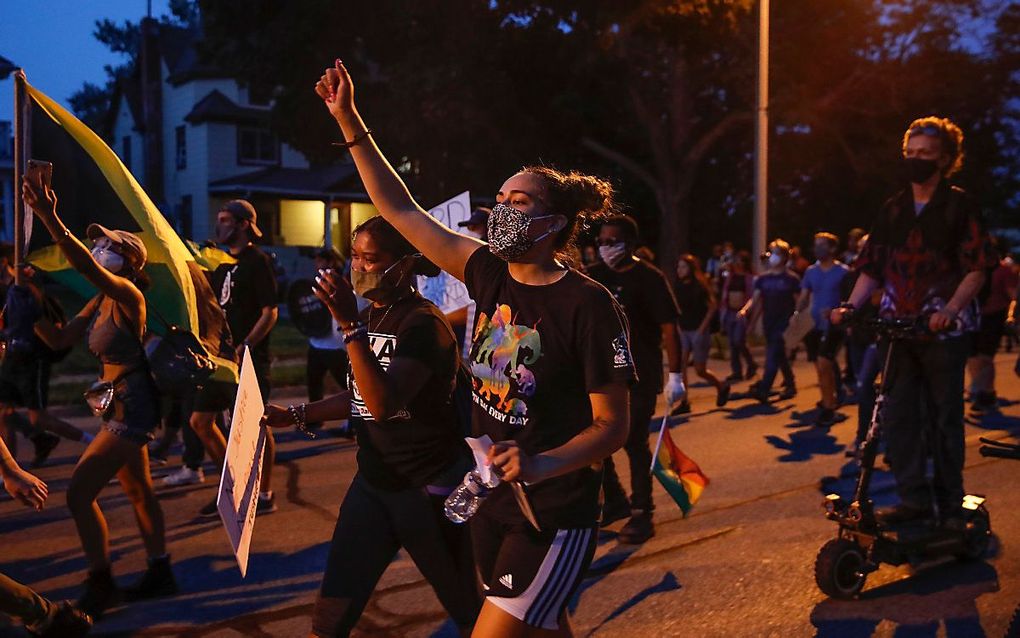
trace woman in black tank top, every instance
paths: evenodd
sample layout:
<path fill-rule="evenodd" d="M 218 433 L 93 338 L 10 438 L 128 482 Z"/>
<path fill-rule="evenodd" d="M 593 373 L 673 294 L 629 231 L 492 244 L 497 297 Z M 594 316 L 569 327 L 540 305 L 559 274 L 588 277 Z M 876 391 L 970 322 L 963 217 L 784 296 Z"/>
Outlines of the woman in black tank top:
<path fill-rule="evenodd" d="M 69 263 L 100 291 L 73 320 L 60 329 L 44 319 L 36 323 L 36 332 L 53 349 L 67 348 L 87 337 L 90 348 L 103 364 L 96 395 L 113 393 L 109 408 L 102 414 L 104 426 L 82 455 L 73 472 L 67 494 L 67 502 L 75 522 L 89 566 L 84 593 L 76 605 L 96 618 L 117 598 L 117 587 L 111 575 L 108 526 L 95 498 L 115 475 L 131 501 L 150 565 L 139 583 L 123 592 L 125 599 L 134 600 L 175 593 L 177 588 L 166 552 L 164 516 L 151 483 L 146 445 L 159 421 L 158 397 L 148 371 L 141 341 L 146 320 L 146 302 L 141 290 L 148 281 L 143 271 L 146 258 L 145 246 L 137 236 L 126 231 L 110 230 L 93 223 L 86 232 L 95 244 L 91 252 L 67 228 L 56 214 L 57 195 L 47 186 L 24 179 L 23 198 L 41 220 Z"/>

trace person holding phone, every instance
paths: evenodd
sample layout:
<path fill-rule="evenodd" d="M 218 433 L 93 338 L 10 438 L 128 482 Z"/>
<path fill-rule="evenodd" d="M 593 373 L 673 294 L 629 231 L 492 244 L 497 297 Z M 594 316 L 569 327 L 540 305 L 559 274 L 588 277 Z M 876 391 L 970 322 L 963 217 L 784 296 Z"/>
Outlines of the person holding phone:
<path fill-rule="evenodd" d="M 431 261 L 464 283 L 478 307 L 469 359 L 473 388 L 473 433 L 494 439 L 487 461 L 502 480 L 470 520 L 474 556 L 485 600 L 474 629 L 474 636 L 536 636 L 551 630 L 570 634 L 566 609 L 594 555 L 598 527 L 603 460 L 624 445 L 629 431 L 629 384 L 635 377 L 624 313 L 605 288 L 565 264 L 557 257 L 572 245 L 580 221 L 601 216 L 613 208 L 612 186 L 597 177 L 540 166 L 526 167 L 502 183 L 487 222 L 488 245 L 445 228 L 417 203 L 377 146 L 355 107 L 353 81 L 339 59 L 322 76 L 314 89 L 338 124 L 369 195 L 383 217 Z M 524 482 L 541 531 L 534 529 L 518 506 L 511 482 Z"/>
<path fill-rule="evenodd" d="M 440 270 L 425 260 L 385 219 L 375 216 L 354 229 L 351 252 L 353 288 L 336 270 L 322 269 L 314 292 L 340 325 L 350 359 L 349 389 L 329 398 L 296 406 L 268 406 L 266 418 L 267 425 L 307 427 L 310 422 L 349 417 L 358 440 L 358 470 L 342 504 L 313 615 L 312 636 L 346 636 L 354 628 L 378 580 L 399 549 L 405 548 L 463 635 L 469 635 L 480 605 L 472 580 L 474 570 L 465 530 L 445 518 L 442 504 L 470 468 L 470 458 L 451 398 L 459 362 L 454 332 L 440 310 L 413 288 L 417 275 L 436 276 Z M 371 305 L 359 312 L 355 294 L 370 300 Z"/>
<path fill-rule="evenodd" d="M 60 329 L 44 318 L 36 322 L 36 332 L 52 349 L 66 348 L 85 339 L 101 363 L 101 376 L 90 393 L 106 406 L 102 410 L 103 427 L 83 453 L 72 474 L 66 497 L 89 565 L 84 594 L 76 604 L 96 619 L 118 598 L 118 588 L 112 577 L 108 525 L 95 498 L 115 475 L 131 503 L 148 558 L 148 567 L 140 581 L 123 592 L 127 600 L 137 600 L 176 593 L 177 587 L 166 549 L 164 513 L 155 495 L 149 470 L 147 447 L 159 422 L 159 396 L 147 366 L 142 342 L 147 316 L 146 301 L 141 291 L 149 285 L 144 269 L 147 253 L 138 235 L 93 224 L 86 231 L 94 246 L 91 251 L 68 230 L 57 214 L 57 196 L 49 186 L 24 178 L 22 193 L 25 201 L 43 223 L 69 263 L 99 291 L 74 318 Z"/>

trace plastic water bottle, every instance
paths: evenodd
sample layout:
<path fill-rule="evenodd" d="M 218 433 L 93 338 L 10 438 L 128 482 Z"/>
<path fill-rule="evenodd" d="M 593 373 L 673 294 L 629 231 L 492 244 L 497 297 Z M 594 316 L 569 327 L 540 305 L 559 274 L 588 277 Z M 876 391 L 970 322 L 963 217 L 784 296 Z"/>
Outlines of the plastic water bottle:
<path fill-rule="evenodd" d="M 458 524 L 466 522 L 477 512 L 482 502 L 501 481 L 493 474 L 487 484 L 477 470 L 473 469 L 465 475 L 461 485 L 456 488 L 445 500 L 444 509 L 445 514 L 448 519 Z"/>

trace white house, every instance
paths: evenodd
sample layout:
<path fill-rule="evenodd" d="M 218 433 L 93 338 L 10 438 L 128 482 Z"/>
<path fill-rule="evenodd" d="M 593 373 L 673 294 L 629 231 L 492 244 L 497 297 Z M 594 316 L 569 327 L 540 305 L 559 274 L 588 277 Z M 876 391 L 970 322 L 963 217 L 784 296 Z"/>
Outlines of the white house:
<path fill-rule="evenodd" d="M 351 224 L 375 214 L 352 164 L 311 168 L 304 156 L 280 140 L 270 127 L 270 100 L 250 93 L 240 82 L 201 62 L 196 49 L 199 32 L 146 20 L 142 24 L 142 48 L 140 77 L 118 84 L 106 133 L 107 140 L 182 236 L 200 241 L 213 237 L 215 215 L 222 202 L 239 197 L 251 200 L 258 210 L 260 226 L 267 235 L 267 242 L 278 247 L 337 245 L 344 248 Z M 292 251 L 273 249 L 284 262 Z"/>

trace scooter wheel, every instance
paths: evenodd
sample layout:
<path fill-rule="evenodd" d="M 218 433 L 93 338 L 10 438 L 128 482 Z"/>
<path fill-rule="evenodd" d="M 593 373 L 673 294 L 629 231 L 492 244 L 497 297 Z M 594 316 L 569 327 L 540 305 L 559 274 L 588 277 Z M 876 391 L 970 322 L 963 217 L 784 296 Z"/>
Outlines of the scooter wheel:
<path fill-rule="evenodd" d="M 865 554 L 860 546 L 846 539 L 834 539 L 825 544 L 818 553 L 815 564 L 816 583 L 821 591 L 832 598 L 845 599 L 854 599 L 864 587 L 866 575 L 861 572 L 865 562 Z"/>
<path fill-rule="evenodd" d="M 981 511 L 970 520 L 967 527 L 965 539 L 965 547 L 959 558 L 971 560 L 979 560 L 986 554 L 991 538 L 991 532 L 990 523 L 987 512 Z"/>

